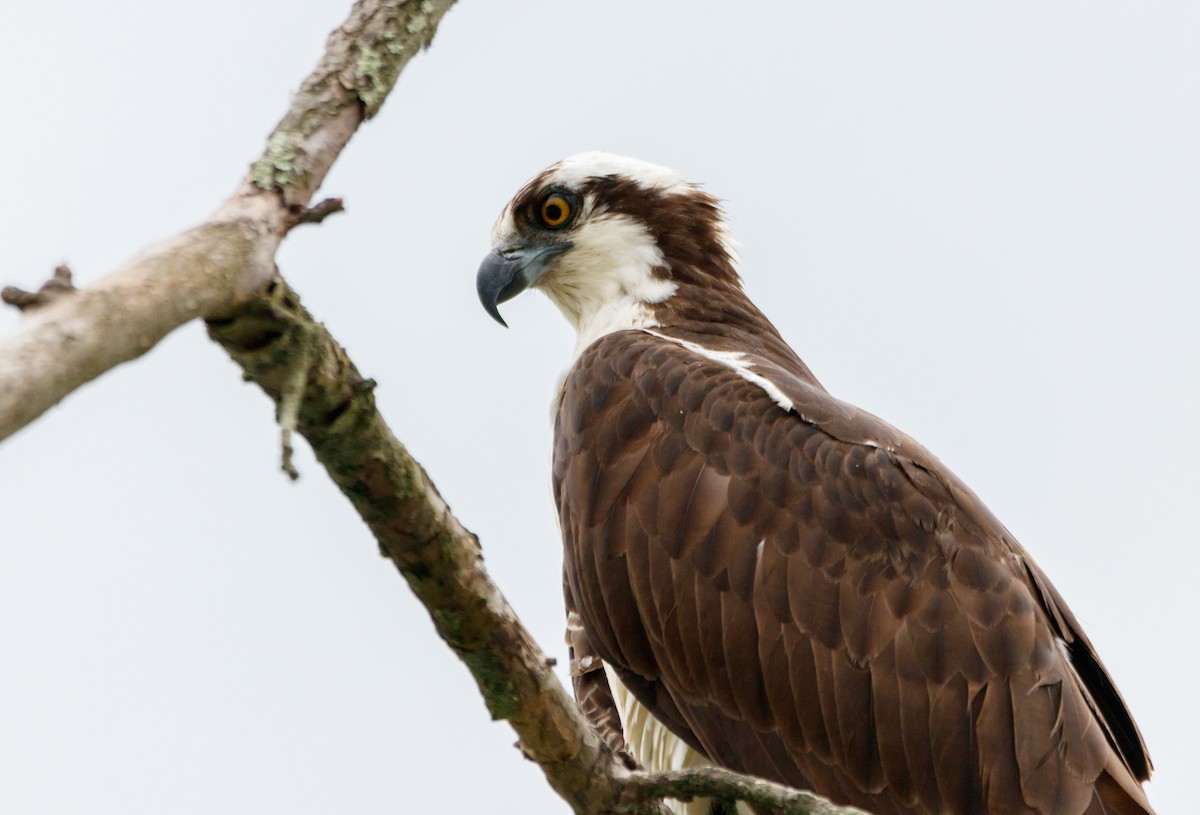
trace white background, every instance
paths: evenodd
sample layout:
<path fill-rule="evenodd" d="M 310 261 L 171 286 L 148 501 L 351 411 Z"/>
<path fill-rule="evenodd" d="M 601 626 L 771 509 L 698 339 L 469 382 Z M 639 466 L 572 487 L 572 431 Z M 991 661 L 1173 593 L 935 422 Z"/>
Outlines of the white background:
<path fill-rule="evenodd" d="M 723 198 L 741 245 L 746 286 L 828 387 L 918 437 L 971 485 L 1042 563 L 1085 624 L 1141 725 L 1159 772 L 1149 791 L 1161 814 L 1189 811 L 1195 798 L 1196 632 L 1200 247 L 1200 7 L 1193 3 L 670 3 L 465 0 L 447 16 L 433 48 L 412 63 L 380 116 L 355 137 L 322 192 L 346 196 L 349 212 L 289 237 L 279 258 L 284 273 L 378 386 L 380 407 L 468 526 L 480 534 L 493 574 L 544 646 L 563 659 L 559 547 L 549 493 L 549 397 L 573 341 L 566 323 L 540 295 L 506 305 L 507 333 L 478 307 L 473 280 L 494 216 L 524 180 L 563 155 L 600 147 L 675 167 Z M 474 686 L 344 500 L 303 449 L 296 486 L 279 473 L 271 405 L 192 324 L 140 360 L 85 388 L 0 448 L 0 811 L 7 813 L 566 813 L 534 766 L 520 758 L 508 725 L 490 723 Z M 343 0 L 38 2 L 0 9 L 0 261 L 2 281 L 35 287 L 65 258 L 86 285 L 151 243 L 199 221 L 233 189 L 348 6 Z"/>

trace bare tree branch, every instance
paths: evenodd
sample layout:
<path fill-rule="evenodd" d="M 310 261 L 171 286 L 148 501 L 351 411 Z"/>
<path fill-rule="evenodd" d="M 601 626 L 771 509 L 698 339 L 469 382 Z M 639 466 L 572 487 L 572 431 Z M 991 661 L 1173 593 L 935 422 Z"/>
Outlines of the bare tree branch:
<path fill-rule="evenodd" d="M 473 674 L 493 719 L 507 719 L 518 733 L 522 752 L 542 767 L 552 787 L 579 813 L 613 812 L 620 793 L 618 779 L 628 772 L 590 727 L 549 666 L 549 662 L 485 570 L 477 538 L 458 522 L 422 468 L 396 439 L 375 406 L 372 381 L 363 378 L 335 340 L 308 313 L 282 280 L 275 280 L 273 293 L 253 300 L 233 318 L 209 321 L 209 334 L 227 350 L 243 371 L 279 404 L 297 361 L 308 358 L 306 384 L 297 415 L 297 429 L 309 442 L 322 465 L 353 504 L 378 540 L 382 554 L 391 559 L 430 613 L 437 630 Z"/>
<path fill-rule="evenodd" d="M 295 224 L 321 224 L 328 216 L 344 211 L 344 201 L 340 198 L 328 198 L 311 207 L 301 209 L 295 218 Z"/>
<path fill-rule="evenodd" d="M 363 120 L 378 111 L 407 61 L 430 42 L 440 21 L 454 0 L 357 0 L 347 20 L 329 36 L 324 55 L 269 138 L 263 152 L 237 190 L 206 222 L 150 249 L 90 287 L 44 300 L 27 314 L 15 331 L 0 340 L 0 441 L 18 430 L 77 388 L 119 364 L 140 357 L 171 331 L 194 318 L 225 314 L 265 285 L 274 273 L 273 258 L 279 243 L 293 225 L 313 218 L 306 207 L 335 160 Z"/>
<path fill-rule="evenodd" d="M 6 304 L 11 305 L 23 312 L 29 309 L 37 308 L 62 296 L 76 291 L 73 282 L 71 270 L 66 264 L 61 264 L 55 270 L 51 278 L 42 285 L 37 292 L 28 292 L 14 286 L 8 286 L 0 290 L 0 299 Z"/>
<path fill-rule="evenodd" d="M 623 781 L 622 802 L 630 806 L 670 798 L 687 801 L 703 798 L 719 798 L 743 801 L 775 815 L 870 815 L 860 809 L 835 805 L 820 796 L 773 782 L 715 767 L 704 767 L 677 771 L 655 773 L 635 772 Z"/>
<path fill-rule="evenodd" d="M 279 406 L 298 375 L 306 377 L 296 413 L 296 429 L 308 440 L 316 456 L 371 529 L 384 556 L 390 558 L 428 610 L 438 632 L 470 670 L 494 719 L 507 719 L 518 735 L 521 751 L 542 768 L 551 786 L 580 814 L 658 812 L 661 798 L 713 797 L 750 802 L 782 815 L 865 815 L 859 810 L 839 808 L 815 795 L 718 768 L 666 774 L 630 773 L 595 733 L 557 679 L 548 660 L 486 572 L 477 538 L 460 524 L 421 467 L 394 436 L 375 406 L 374 381 L 362 377 L 341 347 L 321 324 L 316 323 L 282 279 L 276 279 L 270 292 L 248 303 L 234 317 L 208 321 L 209 332 L 242 368 L 245 378 L 257 383 Z"/>

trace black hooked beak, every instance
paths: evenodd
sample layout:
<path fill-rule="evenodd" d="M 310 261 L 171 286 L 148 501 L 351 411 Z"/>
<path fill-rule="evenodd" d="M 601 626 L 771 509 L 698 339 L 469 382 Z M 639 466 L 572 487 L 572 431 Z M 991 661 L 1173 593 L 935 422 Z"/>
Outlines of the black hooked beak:
<path fill-rule="evenodd" d="M 485 258 L 481 264 L 477 276 L 477 289 L 481 302 L 488 313 L 503 326 L 507 327 L 497 308 L 498 304 L 509 300 L 536 283 L 553 258 L 572 248 L 570 241 L 539 246 L 508 245 L 495 248 Z"/>

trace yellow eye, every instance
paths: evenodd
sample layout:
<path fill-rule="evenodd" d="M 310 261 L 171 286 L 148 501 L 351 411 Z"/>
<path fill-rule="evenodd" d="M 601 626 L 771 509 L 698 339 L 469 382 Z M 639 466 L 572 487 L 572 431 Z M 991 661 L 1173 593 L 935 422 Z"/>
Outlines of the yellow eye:
<path fill-rule="evenodd" d="M 543 200 L 540 207 L 540 216 L 544 225 L 549 228 L 557 228 L 563 226 L 571 216 L 572 210 L 571 204 L 562 194 L 552 193 Z"/>

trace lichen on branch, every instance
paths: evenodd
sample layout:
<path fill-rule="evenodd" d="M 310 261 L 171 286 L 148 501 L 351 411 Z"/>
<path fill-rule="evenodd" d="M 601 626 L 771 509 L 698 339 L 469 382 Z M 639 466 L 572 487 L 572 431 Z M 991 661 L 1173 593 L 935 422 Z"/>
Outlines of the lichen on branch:
<path fill-rule="evenodd" d="M 329 122 L 341 122 L 348 136 L 362 121 L 377 114 L 409 60 L 430 44 L 441 20 L 455 0 L 359 0 L 347 21 L 330 35 L 323 58 L 296 95 L 290 108 L 271 136 L 262 155 L 251 167 L 249 178 L 260 189 L 278 191 L 289 206 L 309 200 L 337 153 L 328 154 L 326 140 L 316 137 Z"/>
<path fill-rule="evenodd" d="M 333 212 L 332 204 L 308 206 L 332 165 L 362 122 L 378 111 L 406 63 L 431 41 L 439 23 L 455 0 L 357 0 L 344 23 L 331 33 L 321 60 L 305 80 L 238 189 L 205 222 L 150 248 L 130 263 L 65 298 L 52 285 L 34 294 L 10 287 L 6 300 L 28 312 L 16 329 L 0 339 L 0 441 L 22 428 L 77 388 L 122 363 L 141 356 L 172 331 L 192 319 L 227 314 L 268 283 L 273 273 L 275 251 L 290 229 Z"/>
<path fill-rule="evenodd" d="M 548 665 L 548 660 L 485 571 L 477 538 L 457 521 L 425 472 L 393 434 L 376 407 L 371 381 L 360 374 L 342 347 L 308 313 L 282 279 L 276 279 L 270 291 L 246 304 L 233 316 L 208 322 L 210 336 L 224 347 L 249 378 L 279 404 L 294 369 L 292 361 L 306 353 L 314 354 L 305 367 L 307 378 L 297 414 L 297 427 L 329 474 L 371 529 L 383 555 L 392 561 L 429 612 L 437 631 L 473 674 L 492 717 L 507 719 L 519 735 L 521 750 L 544 769 L 551 785 L 579 812 L 609 812 L 620 794 L 617 774 L 627 772 L 591 728 Z"/>

